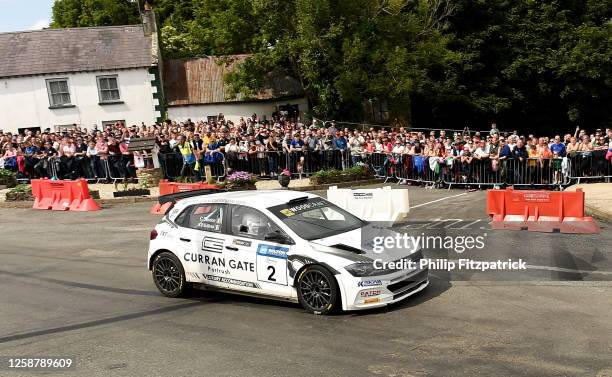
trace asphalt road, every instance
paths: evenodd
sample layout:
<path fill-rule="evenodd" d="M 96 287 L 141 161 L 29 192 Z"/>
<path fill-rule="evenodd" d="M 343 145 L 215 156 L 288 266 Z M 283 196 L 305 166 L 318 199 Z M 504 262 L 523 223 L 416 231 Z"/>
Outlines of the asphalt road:
<path fill-rule="evenodd" d="M 427 257 L 490 259 L 525 258 L 530 269 L 512 273 L 450 273 L 433 270 L 430 286 L 422 293 L 398 305 L 369 312 L 346 313 L 323 317 L 307 314 L 297 305 L 224 294 L 202 293 L 187 299 L 166 299 L 158 293 L 145 266 L 149 231 L 160 218 L 148 214 L 148 203 L 109 208 L 97 213 L 64 213 L 11 209 L 0 209 L 0 356 L 75 356 L 76 369 L 44 375 L 93 376 L 504 376 L 612 376 L 612 235 L 610 224 L 603 224 L 603 232 L 596 236 L 490 231 L 484 214 L 484 193 L 411 188 L 411 222 L 402 226 L 414 231 L 487 234 L 486 250 L 455 255 L 447 250 L 427 250 Z M 0 369 L 0 376 L 35 375 L 32 371 L 20 373 Z"/>

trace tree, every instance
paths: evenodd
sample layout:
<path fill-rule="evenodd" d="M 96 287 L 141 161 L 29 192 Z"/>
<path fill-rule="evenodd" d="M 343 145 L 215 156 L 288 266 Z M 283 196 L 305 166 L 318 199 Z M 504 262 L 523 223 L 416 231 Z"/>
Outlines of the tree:
<path fill-rule="evenodd" d="M 610 47 L 612 40 L 612 0 L 536 1 L 523 0 L 517 1 L 495 0 L 481 1 L 461 0 L 456 14 L 452 17 L 448 33 L 453 35 L 448 48 L 462 53 L 461 63 L 447 65 L 444 80 L 457 83 L 453 89 L 434 96 L 414 98 L 418 110 L 414 115 L 416 123 L 435 124 L 451 128 L 462 128 L 466 125 L 484 129 L 487 122 L 495 120 L 507 129 L 551 131 L 571 130 L 577 125 L 590 128 L 609 125 L 612 115 L 609 104 L 612 100 L 612 51 Z"/>
<path fill-rule="evenodd" d="M 254 55 L 227 78 L 235 92 L 251 94 L 260 89 L 268 72 L 284 70 L 301 81 L 312 104 L 314 113 L 318 116 L 357 120 L 362 119 L 364 101 L 375 98 L 388 100 L 394 113 L 408 117 L 410 113 L 410 99 L 413 94 L 429 91 L 443 66 L 458 59 L 458 55 L 446 49 L 447 38 L 442 33 L 446 18 L 451 11 L 450 2 L 441 1 L 307 0 L 281 1 L 253 1 L 252 19 L 258 20 L 259 26 L 249 44 Z"/>
<path fill-rule="evenodd" d="M 141 23 L 138 6 L 138 3 L 128 0 L 56 0 L 52 8 L 52 17 L 51 28 L 58 28 L 96 26 L 125 25 Z"/>
<path fill-rule="evenodd" d="M 508 129 L 570 129 L 577 125 L 589 128 L 612 126 L 612 0 L 229 0 L 150 0 L 154 7 L 161 32 L 161 45 L 164 58 L 185 58 L 206 55 L 250 54 L 249 58 L 225 78 L 234 92 L 252 96 L 265 86 L 271 74 L 288 74 L 301 81 L 316 116 L 348 120 L 362 120 L 368 116 L 363 104 L 371 100 L 386 100 L 393 116 L 419 126 L 462 129 L 466 125 L 483 130 L 491 120 Z M 57 0 L 53 7 L 53 27 L 114 25 L 140 22 L 136 3 L 129 0 Z"/>

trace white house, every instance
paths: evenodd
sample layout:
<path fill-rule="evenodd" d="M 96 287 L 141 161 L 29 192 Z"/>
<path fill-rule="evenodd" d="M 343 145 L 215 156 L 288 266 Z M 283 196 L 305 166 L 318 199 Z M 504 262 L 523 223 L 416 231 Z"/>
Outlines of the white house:
<path fill-rule="evenodd" d="M 168 118 L 178 121 L 183 121 L 189 119 L 193 121 L 211 119 L 222 113 L 226 120 L 237 122 L 240 117 L 250 117 L 253 113 L 270 119 L 273 113 L 285 111 L 303 113 L 308 111 L 308 102 L 301 84 L 295 79 L 289 76 L 278 73 L 267 78 L 264 89 L 253 98 L 245 98 L 241 95 L 231 96 L 223 77 L 249 56 L 247 55 L 231 55 L 233 56 L 213 57 L 213 56 L 189 59 L 164 59 L 164 90 L 167 106 Z"/>
<path fill-rule="evenodd" d="M 140 25 L 59 29 L 6 33 L 0 33 L 0 129 L 13 132 L 28 129 L 60 129 L 74 124 L 89 128 L 120 120 L 128 124 L 152 123 L 161 120 L 162 108 L 161 74 L 158 65 L 160 58 L 154 16 L 152 10 L 146 10 Z"/>

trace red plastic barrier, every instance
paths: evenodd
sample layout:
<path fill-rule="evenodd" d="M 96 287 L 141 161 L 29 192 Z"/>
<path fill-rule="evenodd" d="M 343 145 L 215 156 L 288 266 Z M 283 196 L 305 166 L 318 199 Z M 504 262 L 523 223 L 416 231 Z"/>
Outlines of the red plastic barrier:
<path fill-rule="evenodd" d="M 170 194 L 195 190 L 206 189 L 216 189 L 220 188 L 219 186 L 206 183 L 187 183 L 169 182 L 166 180 L 161 180 L 159 184 L 159 196 Z"/>
<path fill-rule="evenodd" d="M 93 211 L 102 209 L 91 197 L 88 188 L 87 181 L 83 179 L 73 181 L 67 180 L 58 180 L 36 179 L 31 181 L 32 189 L 32 194 L 35 199 L 33 209 L 50 210 Z"/>
<path fill-rule="evenodd" d="M 161 180 L 159 184 L 159 196 L 195 190 L 208 189 L 218 189 L 221 187 L 216 185 L 205 183 L 185 183 L 169 182 L 166 180 Z M 151 208 L 150 213 L 155 214 L 164 215 L 168 209 L 171 205 L 171 203 L 166 203 L 162 205 L 157 203 Z"/>
<path fill-rule="evenodd" d="M 524 230 L 543 232 L 580 233 L 584 234 L 599 233 L 600 229 L 596 222 L 590 217 L 584 215 L 584 193 L 580 188 L 574 192 L 566 191 L 562 192 L 550 191 L 517 191 L 510 188 L 504 190 L 487 190 L 487 214 L 492 217 L 492 229 L 499 229 Z"/>

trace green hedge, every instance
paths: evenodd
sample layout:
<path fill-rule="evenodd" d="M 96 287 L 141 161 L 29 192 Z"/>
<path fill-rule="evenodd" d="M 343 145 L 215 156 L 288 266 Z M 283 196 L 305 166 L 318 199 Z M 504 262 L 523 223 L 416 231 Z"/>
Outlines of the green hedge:
<path fill-rule="evenodd" d="M 371 178 L 372 176 L 371 172 L 364 166 L 357 166 L 343 170 L 338 170 L 334 169 L 328 170 L 322 170 L 315 173 L 310 177 L 310 183 L 314 185 L 338 183 L 352 181 L 362 180 Z"/>
<path fill-rule="evenodd" d="M 30 185 L 26 184 L 21 184 L 15 186 L 6 193 L 6 202 L 15 201 L 30 201 L 34 200 L 32 194 L 32 190 Z"/>
<path fill-rule="evenodd" d="M 8 187 L 9 188 L 15 187 L 17 184 L 16 176 L 15 173 L 9 170 L 5 169 L 0 169 L 0 185 L 4 185 Z"/>

